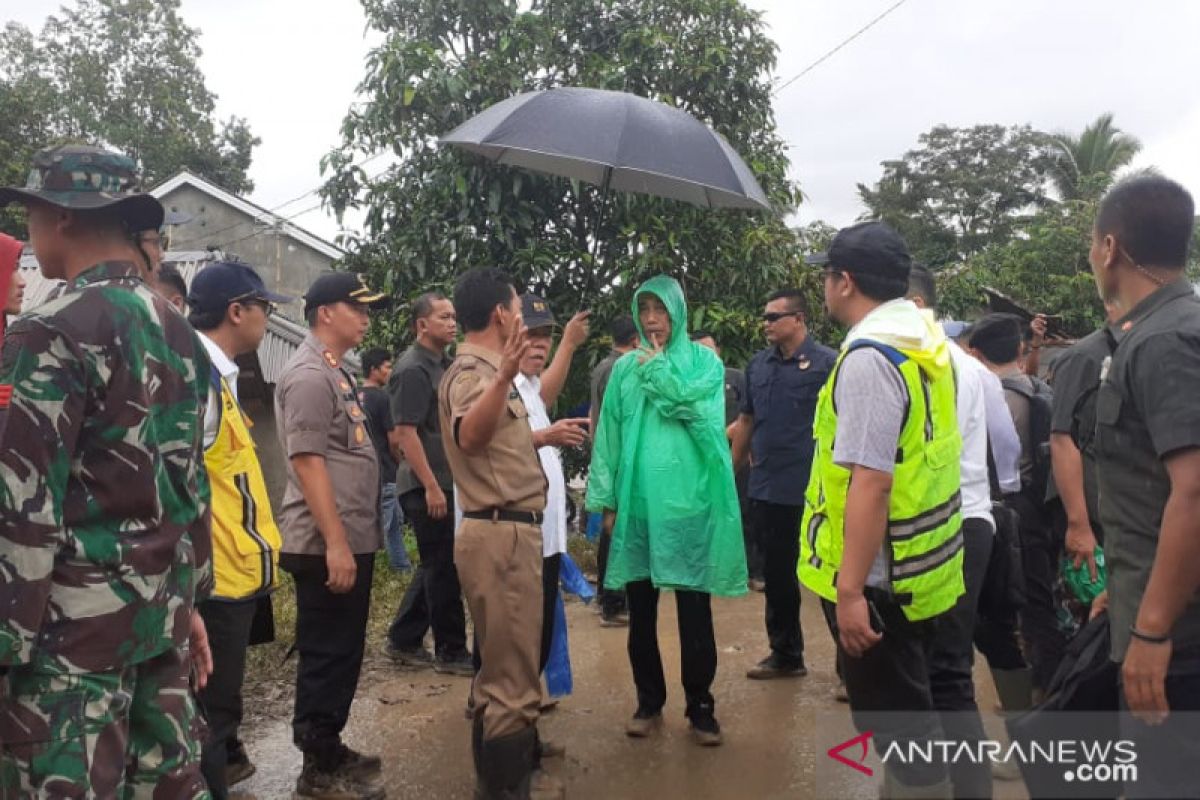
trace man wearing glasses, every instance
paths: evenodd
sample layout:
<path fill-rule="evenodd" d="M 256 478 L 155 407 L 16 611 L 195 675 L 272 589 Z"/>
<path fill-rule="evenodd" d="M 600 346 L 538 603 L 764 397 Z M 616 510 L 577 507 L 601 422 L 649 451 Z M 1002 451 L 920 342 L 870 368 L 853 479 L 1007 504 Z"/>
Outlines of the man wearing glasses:
<path fill-rule="evenodd" d="M 803 654 L 803 635 L 800 622 L 801 598 L 797 576 L 799 548 L 798 532 L 814 449 L 812 426 L 818 395 L 836 360 L 836 353 L 808 335 L 804 297 L 799 288 L 780 290 L 769 296 L 762 319 L 768 346 L 753 357 L 746 370 L 746 392 L 737 422 L 731 428 L 735 469 L 740 469 L 749 458 L 751 467 L 748 492 L 751 503 L 750 520 L 762 554 L 766 605 L 765 620 L 771 653 L 746 673 L 748 678 L 759 680 L 807 675 Z"/>
<path fill-rule="evenodd" d="M 202 748 L 201 769 L 215 800 L 228 798 L 228 785 L 249 777 L 255 769 L 236 741 L 242 714 L 241 690 L 253 623 L 260 599 L 269 597 L 277 582 L 276 564 L 281 543 L 246 416 L 237 396 L 238 356 L 255 351 L 265 335 L 267 320 L 277 302 L 291 302 L 291 298 L 269 292 L 256 272 L 247 264 L 217 261 L 196 275 L 187 300 L 190 306 L 189 321 L 196 330 L 212 364 L 204 423 L 205 462 L 212 491 L 212 527 L 214 586 L 211 596 L 198 605 L 208 630 L 214 671 L 198 695 L 208 719 L 209 735 Z"/>

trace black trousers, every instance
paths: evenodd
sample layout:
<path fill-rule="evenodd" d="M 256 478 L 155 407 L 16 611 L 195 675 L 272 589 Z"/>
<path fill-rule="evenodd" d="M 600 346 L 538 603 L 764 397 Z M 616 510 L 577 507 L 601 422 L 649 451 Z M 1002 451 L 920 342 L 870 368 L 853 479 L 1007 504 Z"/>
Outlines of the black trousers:
<path fill-rule="evenodd" d="M 598 542 L 597 560 L 599 601 L 601 611 L 604 616 L 611 616 L 625 611 L 627 607 L 625 592 L 621 590 L 610 590 L 604 588 L 604 584 L 612 538 L 611 531 L 602 530 Z"/>
<path fill-rule="evenodd" d="M 1058 606 L 1054 591 L 1063 545 L 1061 533 L 1047 516 L 1030 510 L 1020 497 L 1018 511 L 1021 522 L 1019 530 L 1022 566 L 1025 582 L 1025 604 L 1019 612 L 1020 631 L 1025 647 L 1025 655 L 1032 669 L 1033 686 L 1045 691 L 1064 655 L 1067 637 L 1058 622 Z"/>
<path fill-rule="evenodd" d="M 202 746 L 201 771 L 215 800 L 224 800 L 229 796 L 225 776 L 230 744 L 237 741 L 237 732 L 243 717 L 242 688 L 252 625 L 258 604 L 256 599 L 230 602 L 211 600 L 200 603 L 198 609 L 206 627 L 213 660 L 213 670 L 205 687 L 196 693 L 208 723 L 208 735 Z"/>
<path fill-rule="evenodd" d="M 950 739 L 957 741 L 981 741 L 985 735 L 975 698 L 973 678 L 974 648 L 973 644 L 978 603 L 995 535 L 992 525 L 984 519 L 968 518 L 963 521 L 964 550 L 963 571 L 965 591 L 953 609 L 938 618 L 935 637 L 929 656 L 930 672 L 930 687 L 934 708 L 939 712 L 948 712 L 941 715 L 942 728 Z M 955 798 L 990 798 L 992 794 L 992 777 L 989 763 L 972 764 L 969 759 L 963 759 L 950 767 Z"/>
<path fill-rule="evenodd" d="M 907 749 L 906 742 L 943 739 L 940 719 L 934 705 L 930 682 L 930 656 L 936 640 L 937 618 L 911 623 L 888 593 L 868 587 L 864 593 L 877 610 L 884 626 L 882 639 L 857 659 L 844 651 L 839 642 L 838 652 L 855 726 L 860 732 L 872 731 L 874 747 L 881 757 L 893 742 L 901 742 L 900 747 Z M 930 786 L 944 781 L 948 776 L 944 765 L 923 763 L 917 760 L 909 764 L 894 761 L 887 768 L 905 786 Z M 832 631 L 837 639 L 836 604 L 822 599 L 823 612 Z"/>
<path fill-rule="evenodd" d="M 296 590 L 297 612 L 295 648 L 299 654 L 293 722 L 293 742 L 322 769 L 332 769 L 336 764 L 341 738 L 357 688 L 364 654 L 375 554 L 356 554 L 356 580 L 350 591 L 343 594 L 332 593 L 325 585 L 328 576 L 324 556 L 282 553 L 279 566 L 293 575 Z"/>
<path fill-rule="evenodd" d="M 675 590 L 680 643 L 682 683 L 685 691 L 688 719 L 713 715 L 715 702 L 710 690 L 716 673 L 717 657 L 709 593 Z M 654 713 L 661 711 L 666 701 L 667 691 L 657 636 L 657 616 L 659 592 L 648 579 L 626 585 L 630 616 L 628 651 L 637 693 L 639 710 Z"/>
<path fill-rule="evenodd" d="M 804 644 L 800 620 L 801 596 L 797 572 L 799 553 L 799 529 L 803 507 L 756 501 L 751 501 L 755 528 L 764 554 L 763 573 L 765 580 L 765 624 L 772 653 L 790 665 L 802 665 Z"/>
<path fill-rule="evenodd" d="M 558 588 L 562 554 L 555 554 L 543 558 L 542 576 L 543 580 L 543 620 L 539 668 L 539 672 L 543 672 L 548 662 L 552 642 L 557 610 Z"/>
<path fill-rule="evenodd" d="M 412 649 L 421 646 L 426 632 L 432 626 L 436 655 L 445 659 L 460 658 L 466 651 L 466 623 L 460 584 L 454 562 L 454 535 L 453 496 L 447 493 L 448 513 L 444 518 L 436 520 L 429 516 L 423 489 L 416 489 L 401 495 L 400 502 L 406 518 L 412 522 L 416 538 L 420 564 L 389 628 L 389 640 L 395 648 Z"/>

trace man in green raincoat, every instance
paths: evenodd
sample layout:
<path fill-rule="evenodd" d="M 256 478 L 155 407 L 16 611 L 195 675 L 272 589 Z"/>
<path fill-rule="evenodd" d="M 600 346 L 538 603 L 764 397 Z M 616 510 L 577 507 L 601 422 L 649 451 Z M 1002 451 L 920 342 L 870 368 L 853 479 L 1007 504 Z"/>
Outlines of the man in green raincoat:
<path fill-rule="evenodd" d="M 637 710 L 625 729 L 631 737 L 648 737 L 660 724 L 667 690 L 657 640 L 657 602 L 660 588 L 675 590 L 679 624 L 682 677 L 692 734 L 697 743 L 710 746 L 722 743 L 710 688 L 718 665 L 709 595 L 737 596 L 746 592 L 747 578 L 739 508 L 729 450 L 724 431 L 724 367 L 714 352 L 688 339 L 685 298 L 678 282 L 667 276 L 654 276 L 636 291 L 632 307 L 642 346 L 620 358 L 613 368 L 595 437 L 586 508 L 603 512 L 613 537 L 604 588 L 626 590 L 630 617 L 628 648 L 638 699 Z"/>

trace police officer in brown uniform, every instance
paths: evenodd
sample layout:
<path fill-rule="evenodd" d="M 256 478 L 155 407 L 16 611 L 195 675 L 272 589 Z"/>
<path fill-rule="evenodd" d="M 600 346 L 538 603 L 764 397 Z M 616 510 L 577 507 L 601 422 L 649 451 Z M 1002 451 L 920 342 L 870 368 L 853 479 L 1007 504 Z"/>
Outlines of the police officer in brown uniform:
<path fill-rule="evenodd" d="M 297 606 L 296 645 L 299 656 L 293 723 L 294 742 L 304 755 L 304 768 L 295 788 L 298 798 L 380 798 L 385 795 L 378 785 L 380 758 L 358 754 L 340 741 L 357 687 L 364 651 L 374 559 L 383 542 L 379 511 L 380 478 L 377 455 L 368 433 L 355 381 L 343 360 L 345 352 L 361 343 L 369 325 L 368 310 L 385 302 L 384 295 L 373 292 L 356 273 L 330 273 L 317 278 L 305 296 L 305 315 L 311 331 L 285 367 L 276 389 L 275 413 L 280 443 L 288 458 L 288 483 L 277 518 L 283 539 L 279 566 L 294 576 Z"/>
<path fill-rule="evenodd" d="M 548 487 L 534 445 L 524 403 L 512 383 L 528 343 L 521 317 L 521 304 L 510 277 L 496 269 L 475 269 L 464 274 L 455 285 L 454 305 L 466 337 L 439 387 L 440 427 L 446 453 L 456 484 L 464 518 L 457 532 L 454 556 L 462 588 L 474 621 L 481 666 L 473 687 L 475 712 L 472 743 L 477 776 L 477 798 L 528 798 L 536 762 L 540 694 L 539 663 L 542 616 L 542 521 Z"/>

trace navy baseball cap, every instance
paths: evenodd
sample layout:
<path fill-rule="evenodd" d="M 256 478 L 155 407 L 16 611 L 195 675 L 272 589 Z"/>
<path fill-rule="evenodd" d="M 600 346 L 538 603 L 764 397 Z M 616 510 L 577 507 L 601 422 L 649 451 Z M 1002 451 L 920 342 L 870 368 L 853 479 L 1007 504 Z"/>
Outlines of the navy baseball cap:
<path fill-rule="evenodd" d="M 539 295 L 528 293 L 521 296 L 523 325 L 530 331 L 542 328 L 557 326 L 556 320 L 546 300 Z"/>
<path fill-rule="evenodd" d="M 194 313 L 222 312 L 233 302 L 259 300 L 274 303 L 291 303 L 294 298 L 267 290 L 262 279 L 252 267 L 245 263 L 220 261 L 211 264 L 199 271 L 193 280 L 186 301 L 189 309 Z"/>
<path fill-rule="evenodd" d="M 912 259 L 904 240 L 893 228 L 880 221 L 869 221 L 841 229 L 835 236 L 826 252 L 807 257 L 806 263 L 853 274 L 873 275 L 883 278 L 891 278 L 907 282 L 911 271 Z"/>

